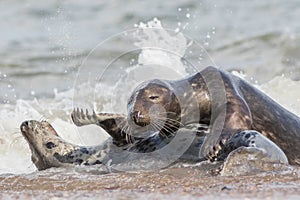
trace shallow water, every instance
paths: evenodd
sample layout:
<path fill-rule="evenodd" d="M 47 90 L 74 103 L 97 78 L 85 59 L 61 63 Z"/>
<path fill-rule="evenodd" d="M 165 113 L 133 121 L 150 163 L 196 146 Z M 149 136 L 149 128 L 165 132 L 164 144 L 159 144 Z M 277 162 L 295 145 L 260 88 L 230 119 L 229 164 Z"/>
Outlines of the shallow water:
<path fill-rule="evenodd" d="M 278 0 L 267 2 L 257 0 L 232 2 L 183 0 L 169 1 L 114 1 L 106 2 L 64 1 L 47 1 L 47 2 L 11 0 L 0 2 L 0 161 L 0 174 L 27 174 L 37 171 L 30 159 L 29 147 L 20 134 L 19 127 L 22 121 L 29 119 L 48 119 L 62 137 L 73 143 L 88 145 L 98 144 L 105 140 L 108 136 L 98 128 L 93 126 L 77 128 L 71 123 L 69 115 L 75 105 L 105 112 L 126 112 L 126 101 L 132 89 L 141 81 L 154 77 L 174 79 L 202 69 L 208 65 L 215 65 L 238 74 L 257 86 L 294 113 L 300 115 L 300 42 L 300 2 L 296 0 L 286 2 Z M 155 27 L 160 29 L 135 29 L 144 27 Z M 181 57 L 190 64 L 183 64 Z"/>

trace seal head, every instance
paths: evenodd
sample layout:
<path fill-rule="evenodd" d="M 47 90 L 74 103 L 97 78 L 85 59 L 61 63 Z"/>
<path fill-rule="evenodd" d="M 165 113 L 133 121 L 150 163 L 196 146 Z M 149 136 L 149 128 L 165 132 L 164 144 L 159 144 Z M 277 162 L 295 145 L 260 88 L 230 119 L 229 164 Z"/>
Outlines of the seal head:
<path fill-rule="evenodd" d="M 45 121 L 40 122 L 33 120 L 23 122 L 20 126 L 20 129 L 22 134 L 25 138 L 29 145 L 32 155 L 31 157 L 32 161 L 39 170 L 43 170 L 52 167 L 57 167 L 62 166 L 62 163 L 57 160 L 54 155 L 56 154 L 60 154 L 63 152 L 71 151 L 74 149 L 74 145 L 69 144 L 65 142 L 59 137 L 57 133 L 54 129 L 49 123 Z"/>
<path fill-rule="evenodd" d="M 180 115 L 181 111 L 180 104 L 175 94 L 172 90 L 172 88 L 168 82 L 163 80 L 153 79 L 155 80 L 148 81 L 141 84 L 136 88 L 129 99 L 127 106 L 128 111 L 127 122 L 130 127 L 134 127 L 134 130 L 138 130 L 137 132 L 142 132 L 141 129 L 142 128 L 149 130 L 159 130 L 162 134 L 169 135 L 168 133 L 171 133 L 177 130 L 180 126 Z"/>

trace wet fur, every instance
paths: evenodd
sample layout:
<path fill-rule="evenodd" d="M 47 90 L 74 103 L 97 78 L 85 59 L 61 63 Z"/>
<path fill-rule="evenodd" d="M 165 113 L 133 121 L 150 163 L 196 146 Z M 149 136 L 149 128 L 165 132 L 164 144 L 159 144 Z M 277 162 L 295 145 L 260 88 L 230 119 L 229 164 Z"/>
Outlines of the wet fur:
<path fill-rule="evenodd" d="M 162 135 L 171 134 L 175 131 L 163 131 L 172 129 L 175 127 L 185 126 L 191 123 L 207 124 L 210 128 L 210 132 L 207 136 L 201 149 L 201 155 L 211 160 L 215 160 L 230 138 L 242 130 L 255 130 L 260 132 L 278 145 L 286 154 L 291 164 L 300 164 L 300 118 L 287 110 L 265 94 L 245 81 L 231 74 L 213 67 L 207 67 L 207 68 L 187 78 L 175 81 L 159 80 L 155 79 L 142 84 L 133 93 L 128 103 L 128 115 L 127 120 L 129 125 L 133 124 L 140 126 L 151 123 L 152 117 L 154 120 L 156 116 L 151 116 L 149 111 L 154 105 L 159 104 L 165 108 L 165 112 L 176 113 L 171 119 L 178 119 L 178 124 L 170 126 L 167 122 L 161 127 Z M 162 101 L 153 102 L 149 95 L 153 92 Z M 150 121 L 143 124 L 137 122 L 145 120 Z M 174 101 L 167 103 L 166 99 Z M 165 90 L 158 90 L 161 86 Z M 135 119 L 141 115 L 141 119 Z M 157 116 L 162 116 L 158 112 Z M 166 116 L 167 121 L 170 116 Z M 198 102 L 195 105 L 194 101 Z M 140 115 L 133 115 L 136 113 Z"/>

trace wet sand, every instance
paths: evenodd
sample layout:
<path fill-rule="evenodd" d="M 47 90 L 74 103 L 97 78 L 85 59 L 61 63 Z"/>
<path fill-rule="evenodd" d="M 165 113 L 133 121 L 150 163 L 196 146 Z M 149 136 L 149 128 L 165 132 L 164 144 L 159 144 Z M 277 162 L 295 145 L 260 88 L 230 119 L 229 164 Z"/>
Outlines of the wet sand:
<path fill-rule="evenodd" d="M 214 176 L 209 173 L 205 174 L 200 170 L 196 168 L 172 168 L 164 170 L 148 172 L 140 172 L 132 173 L 126 172 L 105 174 L 85 173 L 79 172 L 75 170 L 58 170 L 53 169 L 24 175 L 0 175 L 0 181 L 1 199 L 30 199 L 34 198 L 39 199 L 199 199 L 200 196 L 203 199 L 300 199 L 300 167 L 292 167 L 287 170 L 279 172 L 266 172 L 253 175 L 243 176 Z"/>

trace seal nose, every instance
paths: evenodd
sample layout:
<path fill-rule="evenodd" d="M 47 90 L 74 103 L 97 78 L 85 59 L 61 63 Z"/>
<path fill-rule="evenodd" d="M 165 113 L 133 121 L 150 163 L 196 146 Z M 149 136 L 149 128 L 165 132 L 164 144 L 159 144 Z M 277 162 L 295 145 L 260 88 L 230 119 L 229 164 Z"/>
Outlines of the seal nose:
<path fill-rule="evenodd" d="M 26 130 L 29 126 L 29 121 L 25 121 L 21 123 L 20 128 L 21 132 L 27 131 Z"/>
<path fill-rule="evenodd" d="M 21 127 L 28 127 L 29 126 L 29 122 L 28 121 L 24 121 L 21 125 Z"/>
<path fill-rule="evenodd" d="M 137 125 L 143 127 L 148 125 L 149 124 L 145 121 L 145 117 L 142 115 L 141 115 L 140 111 L 133 111 L 135 112 L 131 112 L 130 115 L 132 121 Z"/>
<path fill-rule="evenodd" d="M 132 120 L 135 124 L 138 124 L 139 119 L 138 121 L 139 115 L 139 111 L 133 111 L 135 112 L 131 112 L 130 115 L 130 116 Z"/>

